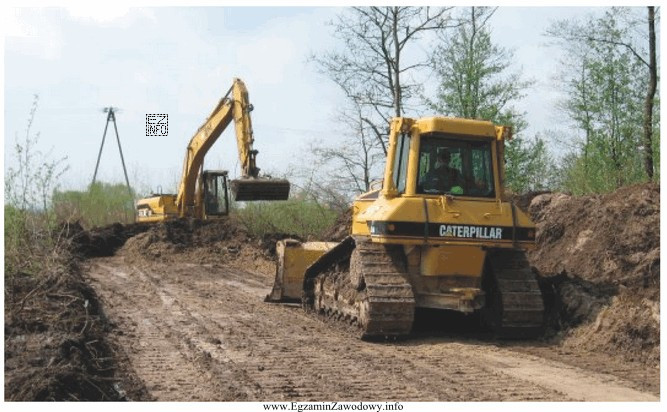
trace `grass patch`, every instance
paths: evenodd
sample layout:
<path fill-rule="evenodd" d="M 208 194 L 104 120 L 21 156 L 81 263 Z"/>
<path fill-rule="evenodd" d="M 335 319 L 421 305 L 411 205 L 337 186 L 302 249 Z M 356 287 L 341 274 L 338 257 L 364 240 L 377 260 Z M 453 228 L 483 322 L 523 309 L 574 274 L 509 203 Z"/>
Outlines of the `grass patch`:
<path fill-rule="evenodd" d="M 259 202 L 247 203 L 241 207 L 234 208 L 232 212 L 247 228 L 250 234 L 260 238 L 268 234 L 278 233 L 296 235 L 304 239 L 318 237 L 335 222 L 337 216 L 336 212 L 314 201 L 299 199 L 291 199 L 283 202 Z"/>
<path fill-rule="evenodd" d="M 82 225 L 88 228 L 108 225 L 114 223 L 134 223 L 135 215 L 133 195 L 124 184 L 113 184 L 98 182 L 90 185 L 86 191 L 56 191 L 53 196 L 53 207 L 59 220 L 64 221 L 81 221 Z"/>

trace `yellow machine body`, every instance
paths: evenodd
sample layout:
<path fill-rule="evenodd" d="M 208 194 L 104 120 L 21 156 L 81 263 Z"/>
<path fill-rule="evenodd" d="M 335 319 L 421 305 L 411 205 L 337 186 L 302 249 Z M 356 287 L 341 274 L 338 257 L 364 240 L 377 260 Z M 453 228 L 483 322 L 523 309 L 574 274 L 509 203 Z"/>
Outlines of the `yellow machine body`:
<path fill-rule="evenodd" d="M 267 300 L 295 301 L 300 301 L 302 296 L 302 290 L 303 274 L 308 267 L 325 253 L 335 246 L 337 242 L 308 242 L 304 243 L 290 239 L 286 239 L 277 242 L 276 249 L 277 258 L 278 262 L 276 266 L 277 271 L 276 276 L 277 281 L 270 295 Z"/>
<path fill-rule="evenodd" d="M 357 239 L 369 239 L 372 243 L 401 246 L 407 274 L 413 290 L 416 307 L 450 309 L 468 313 L 482 308 L 485 302 L 482 281 L 489 250 L 525 250 L 535 247 L 535 226 L 528 216 L 505 198 L 503 191 L 504 169 L 504 142 L 511 137 L 511 129 L 484 121 L 438 117 L 420 119 L 398 118 L 392 119 L 388 153 L 382 189 L 360 195 L 352 205 L 351 236 Z M 297 297 L 304 284 L 304 269 L 313 261 L 308 242 L 291 248 L 293 253 L 288 262 L 279 262 L 274 290 L 268 301 L 280 301 L 282 296 Z M 444 148 L 457 154 L 459 168 L 464 171 L 460 178 L 461 184 L 445 192 L 427 189 L 428 166 L 433 167 L 435 156 L 440 156 Z M 476 179 L 477 175 L 485 177 L 481 181 Z"/>
<path fill-rule="evenodd" d="M 170 195 L 157 195 L 147 198 L 142 199 L 137 202 L 137 222 L 157 222 L 178 217 L 178 209 L 176 206 L 176 195 Z"/>

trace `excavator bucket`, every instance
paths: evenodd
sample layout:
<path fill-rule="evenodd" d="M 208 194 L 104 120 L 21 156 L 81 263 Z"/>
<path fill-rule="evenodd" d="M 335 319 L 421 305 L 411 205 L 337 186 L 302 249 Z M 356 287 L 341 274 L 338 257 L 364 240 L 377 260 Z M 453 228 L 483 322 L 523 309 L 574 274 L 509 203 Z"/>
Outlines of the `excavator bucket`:
<path fill-rule="evenodd" d="M 274 285 L 270 294 L 266 296 L 265 302 L 300 302 L 302 295 L 304 275 L 307 268 L 322 255 L 338 244 L 337 242 L 307 242 L 303 243 L 293 239 L 285 239 L 277 242 L 276 249 L 278 260 L 276 268 L 276 275 Z"/>
<path fill-rule="evenodd" d="M 264 200 L 268 201 L 283 200 L 287 200 L 289 196 L 290 186 L 289 180 L 281 179 L 257 178 L 243 178 L 231 181 L 231 190 L 235 201 L 257 201 Z"/>

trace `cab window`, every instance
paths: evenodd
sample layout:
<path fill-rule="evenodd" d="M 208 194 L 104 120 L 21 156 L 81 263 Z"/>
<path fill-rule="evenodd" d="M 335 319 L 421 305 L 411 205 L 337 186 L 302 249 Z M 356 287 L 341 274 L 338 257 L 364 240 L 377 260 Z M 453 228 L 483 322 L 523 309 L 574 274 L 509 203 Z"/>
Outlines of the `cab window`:
<path fill-rule="evenodd" d="M 410 134 L 402 134 L 398 139 L 394 161 L 393 176 L 393 181 L 396 188 L 399 193 L 405 193 L 406 183 L 407 167 L 410 143 Z"/>
<path fill-rule="evenodd" d="M 469 139 L 447 135 L 423 135 L 421 139 L 417 188 L 417 193 L 424 194 L 446 194 L 477 197 L 495 197 L 491 150 L 491 141 L 479 139 Z"/>

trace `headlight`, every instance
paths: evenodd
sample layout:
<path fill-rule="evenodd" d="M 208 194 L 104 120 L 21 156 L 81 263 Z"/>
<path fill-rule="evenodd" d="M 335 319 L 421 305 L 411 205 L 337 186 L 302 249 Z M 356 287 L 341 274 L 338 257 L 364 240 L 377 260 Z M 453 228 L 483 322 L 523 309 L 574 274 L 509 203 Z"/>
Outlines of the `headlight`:
<path fill-rule="evenodd" d="M 383 235 L 387 234 L 387 224 L 386 222 L 376 221 L 371 221 L 367 224 L 369 225 L 369 230 L 371 235 Z"/>

